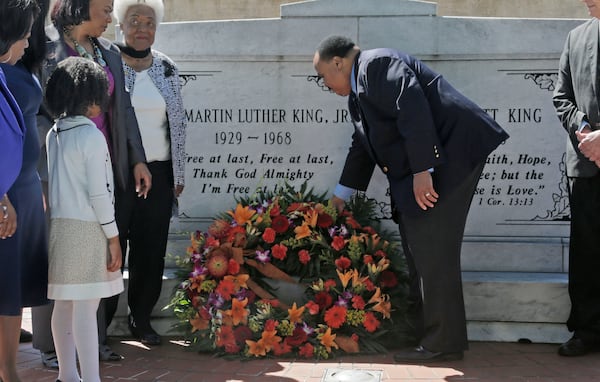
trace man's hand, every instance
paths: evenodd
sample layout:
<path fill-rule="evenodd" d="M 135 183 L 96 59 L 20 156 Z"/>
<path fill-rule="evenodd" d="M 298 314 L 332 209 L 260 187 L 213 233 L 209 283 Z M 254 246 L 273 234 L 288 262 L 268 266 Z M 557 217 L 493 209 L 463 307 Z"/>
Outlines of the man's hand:
<path fill-rule="evenodd" d="M 433 187 L 433 184 L 431 174 L 429 171 L 423 171 L 413 175 L 413 190 L 416 201 L 420 208 L 427 211 L 427 208 L 433 208 L 435 203 L 437 202 L 439 196 Z"/>
<path fill-rule="evenodd" d="M 135 165 L 133 169 L 135 181 L 135 185 L 137 196 L 147 198 L 147 195 L 152 185 L 152 176 L 148 168 L 145 163 L 141 162 Z"/>
<path fill-rule="evenodd" d="M 594 162 L 595 162 L 598 167 L 600 167 L 600 130 L 593 131 L 586 127 L 580 132 L 576 132 L 576 136 L 579 142 L 578 149 L 583 153 L 585 157 Z"/>
<path fill-rule="evenodd" d="M 333 197 L 332 195 L 331 201 L 332 205 L 337 209 L 338 213 L 342 212 L 344 208 L 345 204 L 345 201 L 342 199 L 334 195 Z"/>

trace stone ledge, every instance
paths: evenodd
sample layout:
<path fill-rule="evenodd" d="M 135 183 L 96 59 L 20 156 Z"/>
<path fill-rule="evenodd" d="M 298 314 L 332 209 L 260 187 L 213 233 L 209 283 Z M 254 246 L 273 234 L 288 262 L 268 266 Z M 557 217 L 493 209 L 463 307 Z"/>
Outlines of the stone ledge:
<path fill-rule="evenodd" d="M 567 275 L 563 273 L 478 272 L 463 272 L 463 284 L 469 339 L 475 341 L 517 341 L 522 339 L 544 343 L 562 343 L 570 336 L 565 325 L 570 307 L 567 288 Z M 183 333 L 171 330 L 176 321 L 171 311 L 162 309 L 170 303 L 172 292 L 179 282 L 175 276 L 175 269 L 166 269 L 162 293 L 153 313 L 153 326 L 161 335 L 175 335 Z M 117 312 L 108 334 L 115 336 L 128 336 L 126 294 L 122 294 Z M 127 271 L 124 276 L 127 286 Z"/>

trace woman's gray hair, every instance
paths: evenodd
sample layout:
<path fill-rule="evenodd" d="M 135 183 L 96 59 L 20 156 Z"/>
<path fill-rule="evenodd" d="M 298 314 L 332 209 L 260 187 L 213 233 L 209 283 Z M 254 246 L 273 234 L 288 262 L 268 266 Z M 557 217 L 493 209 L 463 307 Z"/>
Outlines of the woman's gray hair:
<path fill-rule="evenodd" d="M 155 14 L 156 22 L 157 25 L 161 23 L 163 19 L 164 13 L 164 5 L 163 0 L 114 0 L 114 4 L 113 13 L 117 21 L 117 22 L 121 23 L 125 21 L 126 14 L 129 8 L 135 5 L 145 5 L 153 9 Z"/>

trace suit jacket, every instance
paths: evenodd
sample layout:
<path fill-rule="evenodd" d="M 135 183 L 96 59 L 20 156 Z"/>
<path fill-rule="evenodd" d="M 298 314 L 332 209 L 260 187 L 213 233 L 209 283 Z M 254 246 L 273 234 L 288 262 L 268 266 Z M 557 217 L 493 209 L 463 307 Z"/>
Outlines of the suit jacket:
<path fill-rule="evenodd" d="M 559 119 L 568 133 L 566 149 L 566 167 L 567 175 L 573 177 L 591 177 L 597 174 L 599 170 L 595 163 L 587 159 L 577 148 L 578 144 L 575 132 L 581 125 L 582 121 L 588 121 L 592 130 L 597 130 L 600 126 L 600 112 L 598 102 L 598 69 L 599 19 L 593 18 L 569 32 L 560 60 L 558 80 L 554 93 L 553 101 Z"/>
<path fill-rule="evenodd" d="M 100 49 L 104 58 L 114 77 L 114 92 L 110 103 L 112 111 L 109 115 L 111 134 L 112 158 L 111 156 L 116 185 L 125 190 L 132 168 L 135 164 L 146 161 L 145 155 L 136 117 L 131 103 L 130 96 L 125 87 L 125 82 L 120 52 L 117 47 L 108 40 L 100 37 L 96 42 Z M 45 29 L 48 37 L 47 48 L 47 56 L 42 69 L 42 83 L 45 84 L 58 63 L 69 56 L 62 34 L 52 24 Z M 52 124 L 48 123 L 47 129 L 51 128 Z"/>
<path fill-rule="evenodd" d="M 6 194 L 17 178 L 21 170 L 23 157 L 23 148 L 26 127 L 24 121 L 21 111 L 16 101 L 8 88 L 3 70 L 0 67 L 0 145 L 2 148 L 0 150 L 0 200 Z M 0 214 L 4 213 L 0 209 Z"/>
<path fill-rule="evenodd" d="M 413 192 L 413 174 L 433 168 L 434 187 L 441 197 L 458 185 L 501 143 L 508 138 L 508 134 L 483 110 L 457 91 L 441 76 L 413 57 L 391 49 L 375 49 L 362 52 L 356 57 L 353 74 L 356 80 L 356 95 L 350 94 L 349 108 L 355 122 L 355 130 L 351 147 L 347 157 L 340 181 L 343 185 L 365 191 L 376 165 L 385 173 L 389 181 L 392 202 L 401 213 L 416 214 L 426 213 L 416 205 Z"/>

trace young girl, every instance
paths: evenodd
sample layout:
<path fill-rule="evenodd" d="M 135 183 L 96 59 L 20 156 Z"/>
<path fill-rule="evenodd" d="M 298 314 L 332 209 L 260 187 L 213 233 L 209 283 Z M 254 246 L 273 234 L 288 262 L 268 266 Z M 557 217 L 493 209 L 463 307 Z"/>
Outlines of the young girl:
<path fill-rule="evenodd" d="M 76 364 L 76 352 L 79 359 L 82 380 L 86 382 L 100 382 L 96 312 L 101 298 L 112 296 L 123 291 L 123 282 L 120 271 L 121 255 L 118 232 L 114 217 L 113 196 L 113 177 L 110 154 L 103 134 L 90 119 L 99 115 L 108 102 L 108 79 L 102 67 L 91 60 L 78 57 L 70 57 L 61 62 L 48 80 L 46 92 L 46 106 L 57 121 L 46 137 L 49 175 L 49 199 L 51 210 L 48 298 L 56 300 L 51 323 L 59 366 L 59 380 L 63 382 L 80 382 Z"/>

